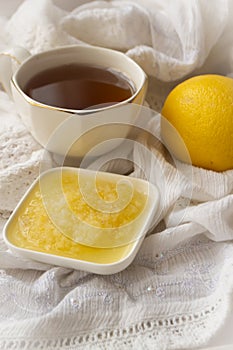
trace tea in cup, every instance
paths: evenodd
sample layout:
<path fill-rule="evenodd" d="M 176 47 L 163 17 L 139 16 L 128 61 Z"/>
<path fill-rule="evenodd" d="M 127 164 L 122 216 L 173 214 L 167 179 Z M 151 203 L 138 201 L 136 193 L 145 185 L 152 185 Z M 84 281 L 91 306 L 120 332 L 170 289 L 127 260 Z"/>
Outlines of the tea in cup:
<path fill-rule="evenodd" d="M 97 151 L 92 154 L 96 156 L 106 153 L 119 145 L 129 134 L 138 116 L 138 106 L 143 104 L 147 89 L 147 77 L 138 64 L 124 54 L 118 51 L 93 46 L 81 45 L 73 45 L 50 50 L 31 56 L 25 49 L 17 48 L 13 55 L 1 56 L 0 61 L 3 85 L 14 100 L 19 114 L 22 120 L 35 139 L 45 148 L 49 151 L 61 155 L 68 155 L 72 157 L 83 157 L 97 145 L 103 143 L 103 147 L 98 147 Z M 19 62 L 23 59 L 12 76 L 10 60 Z M 134 103 L 137 107 L 133 107 Z"/>

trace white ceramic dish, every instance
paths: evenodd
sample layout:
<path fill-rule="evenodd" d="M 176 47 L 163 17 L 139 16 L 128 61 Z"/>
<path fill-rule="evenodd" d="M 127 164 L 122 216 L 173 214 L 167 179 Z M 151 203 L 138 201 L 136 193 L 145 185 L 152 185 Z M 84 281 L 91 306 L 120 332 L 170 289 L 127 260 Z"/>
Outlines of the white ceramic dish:
<path fill-rule="evenodd" d="M 31 259 L 45 263 L 61 266 L 74 269 L 82 270 L 104 275 L 109 274 L 116 273 L 124 269 L 132 262 L 136 255 L 151 224 L 152 219 L 156 217 L 156 211 L 158 211 L 159 195 L 158 189 L 153 185 L 144 180 L 108 173 L 98 172 L 98 176 L 105 181 L 117 182 L 121 180 L 126 180 L 130 182 L 137 191 L 147 191 L 148 196 L 146 202 L 142 225 L 138 228 L 137 239 L 127 246 L 127 253 L 116 261 L 108 263 L 102 263 L 85 260 L 80 260 L 78 256 L 74 258 L 42 252 L 38 250 L 34 250 L 19 246 L 13 242 L 10 236 L 16 232 L 15 226 L 22 212 L 27 206 L 29 196 L 34 194 L 35 186 L 38 186 L 41 180 L 45 181 L 50 176 L 54 176 L 62 171 L 67 171 L 73 174 L 78 174 L 86 177 L 88 182 L 88 177 L 94 173 L 93 171 L 82 169 L 65 167 L 52 169 L 41 174 L 35 182 L 31 186 L 19 203 L 6 224 L 4 228 L 3 234 L 5 242 L 12 252 L 18 256 Z M 105 248 L 95 248 L 96 249 L 101 249 L 98 254 L 106 252 Z"/>

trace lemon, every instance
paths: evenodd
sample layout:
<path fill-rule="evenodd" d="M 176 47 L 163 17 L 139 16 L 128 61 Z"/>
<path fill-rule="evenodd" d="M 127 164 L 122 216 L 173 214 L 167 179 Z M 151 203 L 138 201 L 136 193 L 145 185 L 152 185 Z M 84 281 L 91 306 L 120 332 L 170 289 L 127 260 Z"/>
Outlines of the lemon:
<path fill-rule="evenodd" d="M 193 165 L 216 171 L 224 171 L 233 168 L 233 79 L 218 75 L 211 74 L 207 75 L 201 75 L 190 78 L 176 86 L 170 93 L 167 98 L 162 109 L 163 120 L 161 126 L 161 133 L 165 144 L 174 156 L 182 161 L 187 161 L 184 156 L 179 142 L 177 136 L 169 129 L 168 124 L 177 131 L 184 143 L 189 153 Z"/>

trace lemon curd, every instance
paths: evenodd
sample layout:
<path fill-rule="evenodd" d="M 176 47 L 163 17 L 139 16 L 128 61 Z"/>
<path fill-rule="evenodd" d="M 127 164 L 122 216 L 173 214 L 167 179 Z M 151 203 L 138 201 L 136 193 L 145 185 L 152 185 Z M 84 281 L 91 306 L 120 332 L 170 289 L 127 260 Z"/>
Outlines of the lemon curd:
<path fill-rule="evenodd" d="M 58 173 L 52 172 L 43 176 L 32 188 L 21 204 L 7 234 L 9 241 L 18 247 L 64 257 L 102 264 L 110 264 L 121 260 L 130 253 L 138 236 L 137 235 L 144 223 L 148 194 L 145 188 L 137 188 L 133 181 L 127 180 L 117 184 L 116 178 L 89 177 L 85 174 L 74 172 L 66 169 Z"/>

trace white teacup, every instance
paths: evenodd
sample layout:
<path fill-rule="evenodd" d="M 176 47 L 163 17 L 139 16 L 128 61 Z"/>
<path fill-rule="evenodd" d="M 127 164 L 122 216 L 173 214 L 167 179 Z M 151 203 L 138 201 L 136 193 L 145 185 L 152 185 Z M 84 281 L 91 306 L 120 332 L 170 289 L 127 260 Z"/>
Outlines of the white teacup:
<path fill-rule="evenodd" d="M 132 108 L 133 104 L 142 105 L 145 98 L 147 87 L 147 78 L 143 70 L 131 59 L 124 54 L 117 51 L 98 47 L 83 45 L 77 45 L 73 46 L 67 46 L 46 51 L 32 56 L 24 49 L 18 48 L 11 54 L 0 56 L 0 76 L 2 76 L 2 83 L 9 95 L 11 95 L 24 124 L 34 137 L 43 147 L 52 152 L 61 155 L 68 155 L 74 157 L 82 157 L 94 147 L 99 144 L 107 140 L 112 140 L 112 142 L 104 143 L 104 146 L 99 148 L 95 156 L 105 153 L 116 147 L 127 136 L 135 122 L 138 114 L 138 108 Z M 126 75 L 133 83 L 135 87 L 135 91 L 131 97 L 114 105 L 97 109 L 79 110 L 75 110 L 51 106 L 37 101 L 28 96 L 25 92 L 25 87 L 32 77 L 41 72 L 51 68 L 74 63 L 99 66 L 105 68 L 109 67 Z M 12 70 L 12 65 L 16 65 L 18 61 L 18 66 L 13 74 Z"/>

